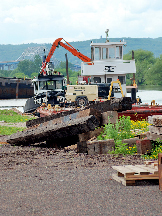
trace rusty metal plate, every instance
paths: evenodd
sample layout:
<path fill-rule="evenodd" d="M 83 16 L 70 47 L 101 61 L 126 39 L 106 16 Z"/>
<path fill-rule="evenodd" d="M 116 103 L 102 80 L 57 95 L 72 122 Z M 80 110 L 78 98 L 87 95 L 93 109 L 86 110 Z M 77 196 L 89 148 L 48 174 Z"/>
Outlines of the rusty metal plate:
<path fill-rule="evenodd" d="M 158 156 L 158 164 L 159 178 L 159 188 L 162 192 L 162 153 L 159 153 Z"/>

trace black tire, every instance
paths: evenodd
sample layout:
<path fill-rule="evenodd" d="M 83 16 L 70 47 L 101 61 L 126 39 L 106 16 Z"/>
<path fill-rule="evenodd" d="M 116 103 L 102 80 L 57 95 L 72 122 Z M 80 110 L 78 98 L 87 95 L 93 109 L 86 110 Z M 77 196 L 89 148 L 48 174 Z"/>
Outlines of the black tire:
<path fill-rule="evenodd" d="M 78 107 L 85 107 L 88 103 L 88 101 L 86 97 L 79 97 L 76 99 L 76 103 Z"/>

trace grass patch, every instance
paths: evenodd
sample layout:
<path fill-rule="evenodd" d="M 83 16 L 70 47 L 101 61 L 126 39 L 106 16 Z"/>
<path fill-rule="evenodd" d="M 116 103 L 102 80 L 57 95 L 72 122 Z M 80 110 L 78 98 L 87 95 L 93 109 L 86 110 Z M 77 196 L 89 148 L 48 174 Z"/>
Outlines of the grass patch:
<path fill-rule="evenodd" d="M 14 123 L 25 122 L 34 118 L 36 117 L 27 116 L 18 114 L 18 113 L 12 110 L 8 110 L 6 109 L 4 110 L 0 110 L 0 121 L 3 121 L 7 123 L 11 123 L 10 125 L 12 126 L 0 126 L 0 135 L 10 135 L 19 131 L 22 131 L 27 128 L 21 127 L 12 127 L 13 122 Z"/>
<path fill-rule="evenodd" d="M 6 126 L 0 126 L 0 135 L 10 135 L 19 131 L 23 131 L 25 129 L 27 128 L 19 127 L 21 128 L 16 127 L 12 127 L 8 126 L 10 127 Z"/>
<path fill-rule="evenodd" d="M 7 123 L 14 123 L 21 122 L 25 122 L 34 118 L 35 117 L 25 116 L 21 115 L 12 110 L 0 110 L 0 121 L 5 121 Z"/>

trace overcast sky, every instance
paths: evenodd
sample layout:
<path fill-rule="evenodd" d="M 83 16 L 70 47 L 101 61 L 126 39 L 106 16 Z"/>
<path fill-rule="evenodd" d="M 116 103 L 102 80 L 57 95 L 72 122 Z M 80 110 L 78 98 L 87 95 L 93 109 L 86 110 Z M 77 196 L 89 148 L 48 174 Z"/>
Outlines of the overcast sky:
<path fill-rule="evenodd" d="M 67 41 L 79 41 L 88 40 L 96 38 L 105 37 L 105 30 L 109 28 L 109 37 L 112 38 L 116 37 L 121 38 L 121 37 L 152 38 L 162 37 L 162 0 L 13 0 L 0 0 L 0 44 L 18 44 L 35 42 L 33 43 L 51 43 L 56 39 L 62 37 Z"/>

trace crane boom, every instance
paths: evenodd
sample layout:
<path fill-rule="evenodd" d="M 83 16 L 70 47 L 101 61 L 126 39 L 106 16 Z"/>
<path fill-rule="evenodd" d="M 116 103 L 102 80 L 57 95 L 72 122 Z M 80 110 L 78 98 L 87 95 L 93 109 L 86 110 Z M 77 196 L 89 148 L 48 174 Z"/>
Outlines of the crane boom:
<path fill-rule="evenodd" d="M 91 63 L 90 63 L 91 61 L 92 60 L 88 57 L 84 55 L 77 50 L 71 45 L 66 41 L 64 39 L 65 43 L 64 43 L 60 41 L 64 38 L 59 38 L 57 39 L 53 42 L 53 43 L 51 48 L 46 59 L 42 62 L 41 73 L 43 73 L 43 75 L 46 75 L 46 66 L 49 61 L 50 63 L 50 60 L 56 49 L 56 47 L 60 46 L 59 45 L 63 47 L 70 52 L 75 56 L 76 56 L 80 59 L 85 62 L 89 62 L 88 64 L 93 64 Z"/>
<path fill-rule="evenodd" d="M 53 43 L 48 55 L 46 59 L 46 62 L 50 62 L 50 60 L 53 54 L 56 49 L 56 48 L 59 44 L 59 42 L 64 38 L 60 38 L 56 39 Z"/>
<path fill-rule="evenodd" d="M 59 42 L 60 45 L 70 52 L 75 56 L 76 56 L 80 59 L 85 62 L 91 62 L 91 59 L 88 57 L 84 55 L 77 50 L 73 47 L 67 42 L 65 42 L 69 45 L 67 45 L 61 42 Z"/>

